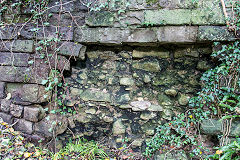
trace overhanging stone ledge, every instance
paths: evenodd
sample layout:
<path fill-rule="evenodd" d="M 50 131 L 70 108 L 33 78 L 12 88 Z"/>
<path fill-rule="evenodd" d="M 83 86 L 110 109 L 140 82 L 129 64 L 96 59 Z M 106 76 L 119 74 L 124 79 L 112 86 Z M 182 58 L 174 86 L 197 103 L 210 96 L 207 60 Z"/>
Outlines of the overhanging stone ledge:
<path fill-rule="evenodd" d="M 163 26 L 163 27 L 141 28 L 134 29 L 124 28 L 125 29 L 117 28 L 75 28 L 74 32 L 75 38 L 74 36 L 74 41 L 85 44 L 111 44 L 120 45 L 124 43 L 131 45 L 143 44 L 162 43 L 195 43 L 197 40 L 198 26 Z"/>

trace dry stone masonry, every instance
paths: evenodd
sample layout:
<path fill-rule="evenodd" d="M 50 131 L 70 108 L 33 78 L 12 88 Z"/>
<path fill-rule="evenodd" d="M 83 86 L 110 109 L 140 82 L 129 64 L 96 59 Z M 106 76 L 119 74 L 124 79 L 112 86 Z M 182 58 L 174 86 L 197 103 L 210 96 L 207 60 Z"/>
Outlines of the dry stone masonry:
<path fill-rule="evenodd" d="M 235 40 L 235 35 L 227 30 L 225 26 L 225 18 L 219 0 L 201 0 L 195 3 L 191 0 L 159 0 L 158 5 L 154 4 L 150 5 L 143 0 L 125 0 L 118 2 L 112 1 L 108 9 L 92 12 L 78 0 L 63 0 L 63 6 L 56 5 L 56 0 L 50 0 L 50 12 L 53 16 L 49 18 L 50 26 L 44 28 L 40 26 L 37 32 L 33 33 L 34 24 L 27 24 L 23 26 L 19 24 L 5 26 L 0 28 L 0 97 L 1 101 L 0 116 L 4 121 L 14 124 L 14 128 L 36 139 L 50 139 L 53 135 L 53 128 L 55 135 L 59 135 L 61 142 L 73 136 L 83 136 L 93 139 L 107 138 L 111 146 L 120 146 L 123 139 L 127 137 L 132 144 L 133 148 L 139 151 L 144 148 L 145 142 L 155 134 L 155 128 L 171 119 L 174 115 L 186 111 L 189 99 L 199 91 L 201 87 L 199 80 L 203 72 L 213 67 L 215 62 L 210 56 L 213 50 L 212 45 L 215 41 L 223 42 Z M 61 33 L 57 66 L 59 70 L 64 70 L 68 73 L 65 77 L 65 83 L 68 83 L 66 99 L 64 105 L 77 110 L 76 114 L 58 115 L 51 113 L 50 101 L 51 93 L 47 92 L 41 82 L 49 77 L 50 71 L 49 66 L 55 66 L 55 59 L 50 59 L 50 63 L 46 64 L 44 60 L 40 58 L 35 41 L 57 37 L 56 30 Z M 207 121 L 200 127 L 206 135 L 219 134 L 221 124 L 217 121 L 213 121 L 214 127 L 207 125 L 211 122 Z M 239 123 L 234 124 L 235 129 L 229 134 L 239 137 Z M 12 15 L 2 15 L 1 20 L 7 22 Z M 22 22 L 27 14 L 20 11 L 19 15 Z M 63 12 L 59 21 L 59 12 Z M 127 11 L 121 12 L 124 8 Z"/>

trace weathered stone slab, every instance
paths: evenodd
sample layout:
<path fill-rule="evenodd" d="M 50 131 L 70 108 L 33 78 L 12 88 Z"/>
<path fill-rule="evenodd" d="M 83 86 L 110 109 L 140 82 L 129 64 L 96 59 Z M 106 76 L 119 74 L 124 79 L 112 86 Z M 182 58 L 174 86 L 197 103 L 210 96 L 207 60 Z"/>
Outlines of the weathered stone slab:
<path fill-rule="evenodd" d="M 0 76 L 0 81 L 11 82 L 34 82 L 32 83 L 36 82 L 34 78 L 32 73 L 31 68 L 25 67 L 21 67 L 5 66 L 0 66 L 0 71 L 2 74 L 1 78 Z"/>
<path fill-rule="evenodd" d="M 67 57 L 59 55 L 57 55 L 57 61 L 55 57 L 56 56 L 50 57 L 48 58 L 48 62 L 49 61 L 52 68 L 55 68 L 55 64 L 57 68 L 57 69 L 61 71 L 64 70 L 68 70 L 72 69 L 70 67 L 70 61 Z M 44 59 L 39 59 L 45 63 L 46 60 Z"/>
<path fill-rule="evenodd" d="M 158 42 L 163 43 L 181 43 L 196 42 L 197 35 L 198 31 L 198 27 L 194 26 L 168 26 L 164 27 L 157 27 L 155 28 L 158 40 Z"/>
<path fill-rule="evenodd" d="M 141 58 L 151 56 L 151 57 L 166 58 L 170 58 L 170 54 L 169 51 L 158 49 L 155 50 L 151 48 L 145 47 L 147 48 L 138 48 L 135 50 L 133 50 L 133 52 L 132 56 L 135 58 Z"/>
<path fill-rule="evenodd" d="M 197 41 L 234 41 L 236 39 L 234 34 L 233 32 L 229 32 L 227 28 L 228 27 L 222 26 L 199 26 L 198 37 Z"/>
<path fill-rule="evenodd" d="M 84 91 L 80 96 L 80 98 L 84 100 L 85 101 L 89 101 L 104 102 L 111 102 L 111 98 L 110 94 L 106 91 L 102 91 L 97 89 L 88 89 Z"/>
<path fill-rule="evenodd" d="M 155 25 L 180 25 L 191 24 L 191 14 L 192 16 L 191 10 L 183 9 L 170 10 L 166 9 L 163 9 L 159 10 L 146 10 L 145 13 L 144 22 L 147 23 Z"/>
<path fill-rule="evenodd" d="M 72 26 L 66 27 L 59 27 L 53 26 L 50 26 L 46 27 L 39 27 L 39 31 L 38 29 L 36 38 L 39 39 L 50 39 L 57 38 L 61 40 L 73 40 L 73 28 Z"/>
<path fill-rule="evenodd" d="M 191 24 L 196 25 L 225 25 L 226 23 L 224 15 L 221 8 L 219 7 L 216 7 L 212 8 L 204 8 L 193 10 L 192 11 L 191 20 Z"/>
<path fill-rule="evenodd" d="M 12 100 L 18 102 L 25 102 L 38 103 L 45 102 L 50 98 L 49 93 L 46 93 L 45 88 L 45 87 L 40 85 L 34 84 L 26 84 L 12 83 L 8 83 L 6 87 L 7 94 L 8 93 L 12 94 L 11 95 Z M 44 94 L 48 96 L 45 98 Z"/>
<path fill-rule="evenodd" d="M 186 56 L 198 58 L 199 56 L 199 50 L 197 48 L 193 48 L 189 47 L 190 48 L 180 48 L 175 50 L 174 54 L 174 58 L 181 58 Z"/>
<path fill-rule="evenodd" d="M 62 40 L 72 40 L 73 38 L 73 29 L 71 26 L 67 27 L 48 26 L 47 27 L 39 26 L 37 27 L 33 25 L 26 25 L 22 27 L 23 26 L 17 25 L 10 25 L 3 28 L 0 28 L 0 39 L 4 40 L 8 40 L 17 39 L 17 37 L 21 36 L 21 38 L 27 39 L 31 39 L 36 37 L 38 39 L 47 39 L 58 38 Z"/>
<path fill-rule="evenodd" d="M 141 44 L 141 45 L 145 43 L 148 44 L 155 43 L 192 43 L 196 42 L 197 35 L 198 31 L 198 27 L 196 26 L 168 26 L 164 27 L 153 27 L 152 29 L 146 28 L 131 29 L 109 28 L 79 28 L 75 29 L 74 35 L 75 35 L 74 40 L 80 42 L 80 43 L 99 44 L 97 43 L 106 44 L 120 44 L 124 43 L 131 44 L 137 44 L 135 45 Z"/>
<path fill-rule="evenodd" d="M 144 12 L 142 11 L 129 11 L 123 14 L 125 15 L 123 17 L 125 18 L 122 18 L 114 23 L 114 27 L 118 27 L 122 28 L 120 27 L 136 26 L 142 26 L 142 25 L 144 21 Z"/>
<path fill-rule="evenodd" d="M 134 101 L 129 104 L 132 106 L 132 110 L 135 111 L 143 111 L 148 109 L 151 105 L 151 103 L 147 101 Z"/>
<path fill-rule="evenodd" d="M 113 26 L 114 22 L 116 16 L 114 12 L 104 11 L 100 11 L 98 12 L 90 12 L 89 14 L 86 18 L 86 24 L 90 26 L 103 26 L 101 27 L 105 26 L 109 27 Z"/>
<path fill-rule="evenodd" d="M 75 41 L 82 43 L 97 43 L 114 44 L 121 44 L 122 42 L 123 37 L 127 37 L 129 34 L 129 30 L 117 28 L 76 28 L 74 32 L 75 37 L 74 38 Z"/>
<path fill-rule="evenodd" d="M 0 82 L 0 99 L 5 98 L 5 89 L 6 83 L 4 82 Z"/>
<path fill-rule="evenodd" d="M 225 25 L 225 18 L 219 1 L 204 1 L 204 3 L 200 4 L 199 9 L 175 9 L 171 10 L 167 9 L 149 10 L 145 10 L 145 18 L 144 23 L 148 24 L 157 25 L 182 25 L 187 24 L 200 25 L 204 25 L 208 24 L 213 25 Z"/>
<path fill-rule="evenodd" d="M 12 122 L 12 116 L 5 113 L 0 112 L 0 116 L 3 120 L 5 122 L 9 124 L 13 123 Z"/>
<path fill-rule="evenodd" d="M 161 70 L 161 68 L 158 61 L 157 60 L 153 60 L 151 61 L 134 61 L 132 65 L 133 68 L 142 70 L 150 72 L 160 72 Z"/>
<path fill-rule="evenodd" d="M 59 44 L 59 54 L 67 56 L 75 56 L 77 57 L 83 54 L 85 54 L 86 48 L 87 47 L 81 44 L 70 42 L 63 42 Z"/>
<path fill-rule="evenodd" d="M 43 135 L 45 137 L 52 137 L 54 132 L 55 135 L 58 135 L 62 133 L 66 130 L 68 125 L 68 121 L 66 117 L 53 114 L 49 114 L 49 115 L 40 121 L 35 124 L 35 131 L 39 134 Z"/>
<path fill-rule="evenodd" d="M 51 0 L 49 3 L 48 8 L 49 6 L 49 11 L 55 13 L 59 13 L 60 9 L 63 12 L 75 12 L 83 10 L 87 10 L 87 7 L 85 6 L 87 3 L 88 2 L 93 2 L 92 0 L 85 2 L 87 1 L 71 0 L 63 0 L 61 3 L 57 0 Z"/>
<path fill-rule="evenodd" d="M 30 55 L 26 53 L 16 53 L 4 52 L 0 52 L 0 66 L 21 66 L 25 67 L 29 65 L 28 62 Z"/>
<path fill-rule="evenodd" d="M 0 27 L 0 39 L 3 40 L 14 39 L 16 37 L 17 33 L 14 29 L 14 27 L 12 26 L 8 26 L 4 27 Z"/>
<path fill-rule="evenodd" d="M 62 13 L 60 16 L 59 13 L 53 13 L 51 17 L 50 17 L 48 22 L 52 25 L 55 26 L 69 27 L 72 26 L 83 26 L 85 23 L 85 16 L 87 15 L 86 11 L 81 11 L 77 12 L 74 12 L 70 13 L 73 15 L 71 15 L 68 13 Z"/>
<path fill-rule="evenodd" d="M 30 53 L 33 52 L 33 41 L 31 40 L 16 40 L 14 41 L 1 41 L 0 44 L 0 51 L 6 51 L 10 52 L 8 51 L 17 52 L 26 52 Z"/>
<path fill-rule="evenodd" d="M 214 119 L 210 119 L 208 120 L 203 120 L 201 124 L 201 127 L 200 128 L 203 134 L 210 135 L 221 135 L 222 133 L 222 125 L 223 121 L 218 120 Z M 239 121 L 236 121 L 232 122 L 230 131 L 229 136 L 234 136 L 232 137 L 239 136 L 240 136 L 240 125 Z"/>
<path fill-rule="evenodd" d="M 37 122 L 42 119 L 43 119 L 43 118 L 45 114 L 44 110 L 41 106 L 35 105 L 37 106 L 28 107 L 24 107 L 24 119 L 29 120 L 27 121 Z"/>
<path fill-rule="evenodd" d="M 3 99 L 1 100 L 1 104 L 0 111 L 2 112 L 9 113 L 10 109 L 11 101 L 9 100 Z"/>
<path fill-rule="evenodd" d="M 129 86 L 135 85 L 134 84 L 134 79 L 131 77 L 124 77 L 120 79 L 120 85 Z"/>
<path fill-rule="evenodd" d="M 47 79 L 49 72 L 49 66 L 41 60 L 37 59 L 36 58 L 32 66 L 28 67 L 24 67 L 6 66 L 0 66 L 0 71 L 2 74 L 1 78 L 0 76 L 0 81 L 9 82 L 22 82 L 27 83 L 25 82 L 32 83 L 36 83 L 40 84 L 41 83 L 43 79 Z M 16 62 L 17 65 L 24 65 L 24 62 L 18 62 L 20 61 Z M 25 66 L 27 62 L 25 60 Z"/>
<path fill-rule="evenodd" d="M 13 115 L 13 116 L 18 118 L 21 117 L 23 110 L 23 106 L 19 105 L 11 104 L 10 107 L 10 114 Z"/>
<path fill-rule="evenodd" d="M 23 132 L 28 134 L 32 134 L 33 132 L 33 123 L 25 120 L 23 119 L 14 119 L 14 123 L 17 122 L 13 127 L 15 130 Z"/>
<path fill-rule="evenodd" d="M 122 40 L 123 42 L 132 43 L 153 43 L 158 41 L 157 36 L 155 31 L 151 29 L 137 29 L 130 31 L 126 30 L 125 33 L 128 33 L 123 35 Z M 131 34 L 128 34 L 129 33 Z M 127 37 L 124 37 L 125 36 Z"/>
<path fill-rule="evenodd" d="M 112 131 L 114 136 L 119 136 L 125 134 L 126 130 L 126 128 L 123 124 L 121 119 L 119 119 L 113 123 L 113 126 Z"/>

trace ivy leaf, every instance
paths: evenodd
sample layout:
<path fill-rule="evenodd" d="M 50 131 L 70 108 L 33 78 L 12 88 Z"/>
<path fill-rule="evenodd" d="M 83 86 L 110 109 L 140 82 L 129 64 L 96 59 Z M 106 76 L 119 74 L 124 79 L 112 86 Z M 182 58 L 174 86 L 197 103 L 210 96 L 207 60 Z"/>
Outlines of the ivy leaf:
<path fill-rule="evenodd" d="M 42 80 L 41 84 L 43 85 L 47 84 L 48 80 Z"/>

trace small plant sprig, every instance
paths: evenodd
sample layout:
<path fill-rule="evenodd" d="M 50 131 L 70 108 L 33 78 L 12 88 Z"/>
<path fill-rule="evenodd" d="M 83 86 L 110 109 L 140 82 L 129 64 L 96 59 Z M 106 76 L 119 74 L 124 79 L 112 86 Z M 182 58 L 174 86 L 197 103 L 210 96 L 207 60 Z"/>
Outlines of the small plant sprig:
<path fill-rule="evenodd" d="M 207 158 L 211 159 L 216 160 L 239 160 L 240 158 L 240 140 L 238 137 L 236 140 L 229 144 L 225 146 L 218 148 L 217 149 L 216 153 L 213 155 L 211 155 Z"/>

